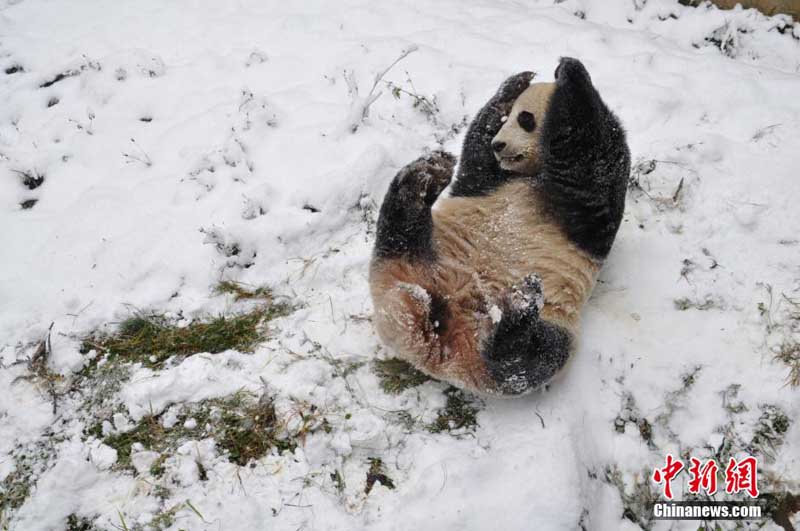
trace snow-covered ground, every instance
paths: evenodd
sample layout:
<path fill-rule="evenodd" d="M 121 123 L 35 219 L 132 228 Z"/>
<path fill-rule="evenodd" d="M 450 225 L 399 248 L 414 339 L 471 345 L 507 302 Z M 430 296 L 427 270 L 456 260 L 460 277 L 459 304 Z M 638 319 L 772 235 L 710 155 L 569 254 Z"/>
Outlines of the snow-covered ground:
<path fill-rule="evenodd" d="M 800 340 L 800 24 L 748 10 L 684 7 L 668 0 L 468 1 L 208 2 L 3 0 L 0 7 L 0 529 L 13 529 L 262 529 L 697 529 L 701 522 L 651 522 L 643 505 L 659 488 L 648 479 L 667 454 L 704 457 L 757 454 L 762 493 L 800 493 L 800 389 L 787 384 L 790 366 L 774 357 Z M 581 58 L 604 98 L 626 126 L 634 164 L 624 223 L 583 319 L 581 346 L 564 377 L 543 391 L 515 401 L 467 399 L 478 411 L 477 426 L 431 430 L 447 401 L 446 385 L 430 381 L 395 394 L 384 393 L 373 362 L 389 356 L 372 330 L 366 277 L 377 207 L 395 171 L 426 150 L 441 147 L 458 154 L 467 122 L 509 74 L 531 68 L 548 81 L 560 55 Z M 79 350 L 84 336 L 113 326 L 136 311 L 160 312 L 184 322 L 248 310 L 249 305 L 214 290 L 222 279 L 270 289 L 295 310 L 269 323 L 270 335 L 254 352 L 199 353 L 152 369 L 134 364 L 98 409 L 94 384 L 75 375 L 89 360 Z M 144 444 L 133 446 L 134 474 L 104 442 L 150 418 L 168 427 L 195 405 L 243 391 L 269 397 L 296 451 L 273 451 L 243 467 L 231 462 L 212 437 L 181 440 L 176 451 L 160 457 Z M 51 326 L 51 354 L 45 369 L 27 364 Z M 299 409 L 316 418 L 314 428 L 296 427 Z M 783 529 L 771 521 L 750 523 L 751 528 Z M 687 490 L 685 474 L 673 484 L 679 496 Z M 375 77 L 405 53 L 373 89 Z"/>

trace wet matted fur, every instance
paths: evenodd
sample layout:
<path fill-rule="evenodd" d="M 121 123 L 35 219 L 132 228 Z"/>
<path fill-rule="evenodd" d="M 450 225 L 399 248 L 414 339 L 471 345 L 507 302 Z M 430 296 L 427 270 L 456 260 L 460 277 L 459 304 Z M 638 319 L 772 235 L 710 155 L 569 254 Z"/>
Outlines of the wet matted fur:
<path fill-rule="evenodd" d="M 381 207 L 370 277 L 377 332 L 386 345 L 401 357 L 432 376 L 476 392 L 497 395 L 519 395 L 543 385 L 564 367 L 574 347 L 581 310 L 593 287 L 597 273 L 611 247 L 622 217 L 626 182 L 631 162 L 622 126 L 597 93 L 585 68 L 576 59 L 562 58 L 556 71 L 556 83 L 530 85 L 533 74 L 527 71 L 508 79 L 472 122 L 466 136 L 456 182 L 451 197 L 436 200 L 450 182 L 455 162 L 453 155 L 437 151 L 404 167 L 392 182 Z"/>

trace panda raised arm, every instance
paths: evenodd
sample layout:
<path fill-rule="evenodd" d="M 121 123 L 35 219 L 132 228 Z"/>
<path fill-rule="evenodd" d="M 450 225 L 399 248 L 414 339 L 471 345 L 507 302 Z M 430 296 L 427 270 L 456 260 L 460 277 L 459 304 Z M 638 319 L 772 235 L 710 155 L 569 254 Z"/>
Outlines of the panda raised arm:
<path fill-rule="evenodd" d="M 493 139 L 502 126 L 504 119 L 508 116 L 515 101 L 529 86 L 535 76 L 534 72 L 526 71 L 510 77 L 502 84 L 496 93 L 477 114 L 468 127 L 463 144 L 456 181 L 452 188 L 452 196 L 474 196 L 489 193 L 509 177 L 493 154 L 491 146 Z"/>

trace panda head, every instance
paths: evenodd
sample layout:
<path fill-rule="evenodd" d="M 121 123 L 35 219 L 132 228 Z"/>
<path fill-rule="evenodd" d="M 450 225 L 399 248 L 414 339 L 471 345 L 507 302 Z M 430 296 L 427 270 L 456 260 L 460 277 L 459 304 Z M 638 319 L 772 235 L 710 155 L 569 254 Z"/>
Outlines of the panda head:
<path fill-rule="evenodd" d="M 550 100 L 555 88 L 555 83 L 536 83 L 529 86 L 515 101 L 503 125 L 491 142 L 494 155 L 502 169 L 516 173 L 531 175 L 537 173 L 540 168 L 542 156 L 541 141 L 541 133 Z"/>
<path fill-rule="evenodd" d="M 609 113 L 596 90 L 584 65 L 578 59 L 563 57 L 555 71 L 555 83 L 532 83 L 515 101 L 503 125 L 492 140 L 492 149 L 501 169 L 524 175 L 536 175 L 547 165 L 564 156 L 580 157 L 580 153 L 568 148 L 580 148 L 580 152 L 597 151 L 598 138 L 616 123 L 616 118 L 609 122 Z"/>

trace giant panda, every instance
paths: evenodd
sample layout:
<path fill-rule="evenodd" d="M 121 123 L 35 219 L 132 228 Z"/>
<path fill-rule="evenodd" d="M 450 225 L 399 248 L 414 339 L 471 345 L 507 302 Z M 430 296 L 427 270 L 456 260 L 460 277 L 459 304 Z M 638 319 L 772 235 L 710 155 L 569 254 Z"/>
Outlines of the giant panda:
<path fill-rule="evenodd" d="M 554 83 L 531 83 L 534 74 L 526 71 L 508 78 L 473 120 L 465 136 L 457 177 L 449 196 L 436 200 L 451 181 L 456 158 L 442 151 L 433 152 L 407 165 L 393 178 L 380 209 L 369 276 L 376 328 L 380 338 L 395 354 L 431 376 L 483 395 L 517 396 L 546 384 L 564 367 L 575 347 L 581 310 L 593 288 L 599 270 L 611 248 L 622 219 L 630 158 L 623 127 L 598 94 L 584 65 L 574 58 L 562 58 L 556 68 Z"/>

